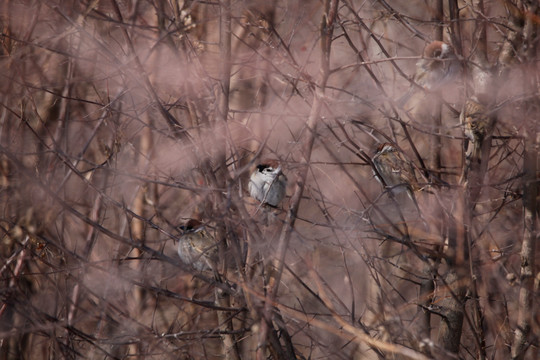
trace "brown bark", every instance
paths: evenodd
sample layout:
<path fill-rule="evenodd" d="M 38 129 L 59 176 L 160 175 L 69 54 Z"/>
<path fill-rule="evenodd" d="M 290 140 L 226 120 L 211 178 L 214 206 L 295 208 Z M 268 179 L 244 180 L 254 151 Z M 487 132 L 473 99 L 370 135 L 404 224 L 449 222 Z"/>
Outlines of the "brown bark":
<path fill-rule="evenodd" d="M 467 291 L 467 285 L 465 282 L 465 264 L 468 257 L 467 236 L 466 227 L 469 211 L 467 211 L 465 195 L 463 192 L 456 203 L 456 217 L 450 219 L 448 240 L 448 248 L 447 261 L 449 269 L 444 278 L 444 295 L 440 307 L 441 322 L 439 328 L 438 342 L 441 347 L 452 353 L 458 353 L 460 347 L 465 308 L 465 295 Z"/>
<path fill-rule="evenodd" d="M 529 346 L 529 337 L 531 330 L 532 315 L 535 311 L 534 306 L 535 288 L 534 283 L 535 275 L 538 271 L 536 261 L 536 244 L 538 240 L 538 204 L 537 200 L 538 190 L 537 166 L 538 162 L 538 116 L 540 112 L 540 105 L 537 99 L 527 104 L 525 115 L 528 119 L 524 136 L 525 148 L 523 162 L 523 218 L 524 230 L 520 256 L 521 260 L 520 277 L 520 287 L 518 303 L 518 317 L 511 352 L 512 359 L 520 360 L 524 359 L 526 351 Z M 529 86 L 532 90 L 536 87 L 535 83 L 529 82 Z M 534 66 L 529 66 L 527 70 L 533 70 Z"/>
<path fill-rule="evenodd" d="M 524 359 L 528 345 L 531 328 L 532 315 L 535 311 L 533 299 L 535 296 L 534 281 L 536 272 L 536 243 L 538 240 L 538 224 L 537 213 L 538 208 L 537 197 L 538 188 L 536 175 L 537 171 L 538 155 L 538 147 L 536 130 L 538 126 L 537 116 L 529 118 L 531 119 L 525 139 L 525 150 L 523 164 L 524 169 L 523 186 L 523 214 L 524 230 L 520 256 L 521 260 L 519 302 L 517 325 L 514 334 L 514 339 L 511 352 L 512 358 L 518 360 Z"/>
<path fill-rule="evenodd" d="M 533 99 L 525 104 L 525 116 L 527 120 L 524 130 L 524 139 L 525 147 L 523 163 L 523 210 L 524 230 L 521 250 L 520 289 L 518 303 L 518 317 L 511 352 L 512 359 L 520 360 L 524 358 L 528 346 L 531 329 L 532 314 L 534 314 L 533 299 L 535 293 L 534 284 L 534 279 L 537 272 L 536 263 L 536 243 L 538 239 L 537 218 L 537 204 L 538 180 L 537 176 L 538 154 L 538 131 L 539 127 L 538 118 L 540 111 L 540 104 L 538 99 Z M 534 18 L 538 13 L 538 4 L 534 1 L 522 1 L 521 5 L 526 15 L 523 30 L 523 40 L 526 45 L 524 54 L 528 63 L 523 72 L 523 82 L 528 93 L 537 93 L 538 89 L 535 77 L 531 75 L 536 73 L 537 68 L 534 64 L 537 48 L 538 24 Z"/>

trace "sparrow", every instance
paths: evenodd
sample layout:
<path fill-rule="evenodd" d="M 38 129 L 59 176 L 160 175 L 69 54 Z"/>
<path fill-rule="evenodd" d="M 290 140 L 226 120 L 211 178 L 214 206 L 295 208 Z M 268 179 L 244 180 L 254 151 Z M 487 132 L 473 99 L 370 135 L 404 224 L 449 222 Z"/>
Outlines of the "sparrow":
<path fill-rule="evenodd" d="M 451 45 L 441 41 L 433 41 L 424 49 L 423 56 L 416 64 L 416 72 L 413 77 L 413 81 L 425 89 L 433 92 L 438 90 L 453 80 L 460 71 L 460 63 Z M 411 83 L 411 86 L 405 95 L 403 95 L 397 102 L 403 105 L 407 103 L 410 98 L 418 91 L 418 87 Z"/>
<path fill-rule="evenodd" d="M 413 191 L 419 189 L 418 184 L 412 164 L 406 160 L 399 150 L 390 143 L 383 143 L 377 148 L 377 152 L 372 159 L 373 165 L 375 169 L 374 173 L 378 181 L 389 188 L 390 188 L 393 194 L 397 194 L 405 192 L 414 200 Z"/>
<path fill-rule="evenodd" d="M 463 127 L 464 135 L 469 140 L 465 147 L 466 160 L 470 163 L 481 163 L 481 149 L 484 140 L 491 127 L 491 121 L 486 109 L 485 106 L 478 102 L 474 96 L 466 101 L 460 114 L 460 122 Z"/>
<path fill-rule="evenodd" d="M 182 262 L 188 266 L 192 267 L 196 270 L 201 272 L 209 270 L 215 271 L 218 260 L 218 251 L 217 244 L 213 236 L 206 230 L 204 225 L 199 220 L 193 219 L 189 219 L 185 225 L 179 227 L 183 232 L 179 239 L 178 250 L 178 254 Z"/>
<path fill-rule="evenodd" d="M 250 195 L 255 199 L 263 204 L 269 205 L 272 207 L 277 207 L 286 195 L 287 177 L 283 174 L 281 166 L 276 160 L 265 160 L 256 166 L 250 177 L 248 187 Z"/>

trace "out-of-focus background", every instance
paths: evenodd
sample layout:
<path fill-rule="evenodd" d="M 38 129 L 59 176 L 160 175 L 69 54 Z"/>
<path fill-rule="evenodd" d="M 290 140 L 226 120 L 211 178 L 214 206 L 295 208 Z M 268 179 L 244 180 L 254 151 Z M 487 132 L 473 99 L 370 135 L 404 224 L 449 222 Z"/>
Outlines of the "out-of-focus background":
<path fill-rule="evenodd" d="M 0 8 L 0 359 L 537 359 L 540 333 L 538 239 L 538 201 L 540 112 L 538 54 L 540 9 L 534 1 L 503 0 L 366 1 L 348 0 L 292 1 L 228 0 L 200 1 L 158 0 L 4 0 Z M 198 272 L 176 256 L 181 226 L 191 217 L 199 218 L 220 247 L 220 273 Z M 277 209 L 262 207 L 249 197 L 247 185 L 251 171 L 264 158 L 279 160 L 288 179 L 287 196 Z M 382 143 L 392 143 L 417 180 L 400 193 L 376 179 L 373 158 Z M 449 45 L 451 57 L 424 53 L 428 45 L 437 39 Z M 452 65 L 455 71 L 429 85 L 421 80 Z M 465 111 L 468 100 L 482 106 L 479 112 Z"/>

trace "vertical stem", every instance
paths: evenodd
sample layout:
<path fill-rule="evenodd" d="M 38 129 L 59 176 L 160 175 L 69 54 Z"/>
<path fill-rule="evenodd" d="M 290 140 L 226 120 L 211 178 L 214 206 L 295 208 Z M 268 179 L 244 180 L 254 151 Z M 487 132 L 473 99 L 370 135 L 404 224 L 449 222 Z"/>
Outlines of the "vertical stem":
<path fill-rule="evenodd" d="M 459 191 L 459 197 L 456 202 L 456 216 L 449 219 L 449 225 L 448 248 L 452 250 L 448 255 L 447 261 L 449 266 L 449 270 L 444 278 L 445 288 L 445 292 L 444 299 L 441 303 L 441 311 L 443 315 L 439 328 L 438 343 L 442 347 L 450 352 L 457 354 L 459 350 L 463 324 L 465 303 L 466 285 L 464 283 L 463 268 L 466 252 L 467 230 L 466 232 L 468 214 L 465 190 Z"/>
<path fill-rule="evenodd" d="M 435 8 L 436 21 L 438 22 L 438 26 L 436 29 L 436 37 L 437 39 L 442 41 L 443 40 L 444 18 L 444 9 L 443 0 L 436 0 L 436 5 L 435 3 L 436 9 Z"/>
<path fill-rule="evenodd" d="M 459 350 L 464 317 L 464 300 L 466 291 L 466 287 L 461 284 L 462 280 L 460 278 L 459 273 L 456 269 L 452 269 L 448 273 L 445 279 L 447 286 L 446 298 L 442 305 L 443 312 L 444 316 L 441 322 L 439 330 L 439 337 L 438 342 L 444 349 L 457 354 Z"/>
<path fill-rule="evenodd" d="M 231 0 L 220 0 L 220 50 L 221 57 L 220 76 L 220 87 L 216 117 L 216 123 L 226 122 L 229 109 L 230 75 L 231 77 Z"/>
<path fill-rule="evenodd" d="M 475 21 L 475 24 L 478 28 L 476 37 L 478 41 L 477 46 L 477 55 L 479 58 L 479 60 L 482 65 L 487 64 L 488 59 L 487 56 L 488 51 L 487 44 L 487 28 L 485 18 L 478 16 Z M 473 0 L 473 6 L 476 11 L 481 14 L 484 14 L 484 0 Z"/>
<path fill-rule="evenodd" d="M 450 35 L 451 37 L 452 43 L 455 49 L 458 54 L 463 54 L 461 39 L 461 29 L 459 21 L 459 6 L 457 0 L 449 0 L 448 4 L 449 8 L 449 19 L 451 23 L 450 29 L 451 29 Z"/>
<path fill-rule="evenodd" d="M 537 232 L 537 195 L 538 189 L 536 176 L 538 159 L 538 153 L 534 126 L 539 124 L 530 117 L 528 121 L 534 125 L 529 127 L 529 132 L 525 138 L 525 150 L 523 163 L 525 176 L 523 178 L 524 231 L 521 251 L 520 288 L 518 304 L 519 304 L 517 325 L 514 336 L 514 340 L 511 351 L 512 359 L 523 359 L 527 348 L 527 338 L 531 331 L 531 316 L 534 312 L 533 306 L 535 266 L 536 242 L 538 237 Z"/>
<path fill-rule="evenodd" d="M 420 284 L 419 301 L 419 305 L 420 319 L 419 334 L 422 340 L 431 338 L 431 314 L 428 309 L 432 304 L 434 288 L 433 271 L 429 262 L 427 262 L 423 265 L 422 274 L 422 279 Z"/>
<path fill-rule="evenodd" d="M 473 239 L 472 228 L 473 219 L 472 215 L 475 202 L 471 202 L 470 196 L 465 203 L 466 211 L 464 218 L 464 224 L 466 228 L 466 244 L 467 248 L 464 249 L 468 263 L 470 284 L 469 286 L 470 296 L 472 302 L 472 313 L 473 319 L 469 323 L 474 332 L 474 337 L 477 346 L 478 360 L 486 360 L 486 352 L 485 335 L 483 332 L 483 314 L 480 303 L 477 286 L 477 268 L 473 260 L 476 258 L 473 254 L 473 244 L 477 239 Z M 469 196 L 468 185 L 467 183 L 466 196 Z"/>
<path fill-rule="evenodd" d="M 434 136 L 432 136 L 431 149 L 429 161 L 429 165 L 431 169 L 436 171 L 441 169 L 441 150 L 442 148 L 441 137 L 439 136 L 442 124 L 441 112 L 442 110 L 442 104 L 437 104 L 434 116 Z M 436 20 L 439 25 L 436 30 L 436 36 L 438 40 L 443 40 L 443 28 L 444 18 L 443 5 L 442 0 L 437 0 L 435 12 L 436 12 Z"/>
<path fill-rule="evenodd" d="M 537 97 L 526 104 L 525 122 L 524 131 L 525 147 L 523 163 L 524 172 L 523 183 L 524 231 L 521 252 L 520 287 L 517 325 L 511 350 L 511 359 L 520 360 L 524 359 L 526 350 L 529 346 L 528 339 L 531 329 L 532 314 L 534 314 L 533 299 L 535 291 L 534 286 L 534 277 L 537 272 L 536 265 L 536 243 L 538 239 L 537 219 L 538 209 L 537 197 L 538 193 L 538 180 L 537 176 L 539 127 L 538 116 L 540 109 L 540 104 Z M 538 4 L 534 1 L 524 3 L 525 12 L 532 16 L 527 16 L 523 30 L 523 37 L 526 50 L 526 58 L 529 63 L 525 68 L 523 74 L 526 91 L 538 92 L 536 76 L 536 67 L 534 60 L 536 56 L 537 46 L 538 26 L 533 18 L 538 12 Z"/>
<path fill-rule="evenodd" d="M 149 184 L 141 184 L 138 190 L 133 203 L 133 212 L 141 217 L 141 218 L 134 218 L 131 223 L 131 230 L 133 241 L 139 244 L 145 244 L 145 233 L 144 222 L 140 219 L 145 217 L 144 206 L 144 199 L 147 186 L 152 186 Z M 141 138 L 138 161 L 141 168 L 145 168 L 151 160 L 152 136 L 152 119 L 147 117 L 148 124 L 143 130 Z M 133 318 L 137 318 L 137 314 L 141 313 L 143 309 L 143 298 L 144 294 L 142 288 L 138 286 L 133 286 L 131 304 L 130 308 Z M 138 359 L 137 354 L 141 353 L 141 349 L 140 344 L 128 344 L 129 353 L 133 359 Z M 142 265 L 142 260 L 133 260 L 129 265 L 134 272 L 143 272 Z M 132 257 L 135 259 L 140 259 L 142 255 L 142 251 L 138 248 L 132 249 Z"/>
<path fill-rule="evenodd" d="M 422 279 L 420 283 L 419 296 L 418 302 L 420 315 L 419 326 L 419 334 L 422 339 L 430 339 L 431 335 L 431 312 L 427 309 L 431 307 L 433 298 L 434 289 L 434 280 L 433 278 L 434 270 L 430 261 L 423 263 L 422 275 Z M 441 179 L 443 174 L 438 171 L 442 169 L 441 155 L 442 143 L 440 135 L 442 124 L 442 104 L 438 104 L 435 111 L 434 118 L 434 129 L 431 138 L 429 164 L 432 171 L 439 172 L 438 175 Z M 435 6 L 435 20 L 439 23 L 436 32 L 436 39 L 443 41 L 444 18 L 443 0 L 437 0 Z"/>
<path fill-rule="evenodd" d="M 231 0 L 220 0 L 220 49 L 221 59 L 220 76 L 218 96 L 218 106 L 216 110 L 214 126 L 216 135 L 226 137 L 227 131 L 227 120 L 229 109 L 230 75 L 231 77 Z M 224 330 L 222 335 L 225 357 L 228 360 L 239 360 L 240 358 L 236 340 L 231 332 L 233 329 L 232 319 L 228 318 L 227 314 L 222 311 L 218 311 L 217 315 L 221 330 Z M 228 178 L 226 163 L 226 147 L 227 142 L 223 140 L 223 147 L 219 153 L 216 162 L 218 166 L 217 181 L 216 180 L 217 189 L 224 188 Z M 226 268 L 225 262 L 226 238 L 226 229 L 224 224 L 220 224 L 217 228 L 218 239 L 220 258 L 220 268 L 224 271 Z M 230 294 L 222 293 L 217 288 L 215 301 L 218 306 L 227 308 L 230 307 Z M 224 211 L 223 200 L 219 193 L 215 193 L 216 205 L 219 206 L 220 210 Z"/>
<path fill-rule="evenodd" d="M 475 24 L 476 28 L 475 33 L 475 39 L 478 41 L 476 47 L 476 59 L 483 65 L 487 65 L 488 59 L 487 55 L 488 51 L 487 44 L 487 32 L 486 19 L 478 15 L 475 20 Z M 484 0 L 474 0 L 472 5 L 475 11 L 483 15 L 484 13 Z"/>

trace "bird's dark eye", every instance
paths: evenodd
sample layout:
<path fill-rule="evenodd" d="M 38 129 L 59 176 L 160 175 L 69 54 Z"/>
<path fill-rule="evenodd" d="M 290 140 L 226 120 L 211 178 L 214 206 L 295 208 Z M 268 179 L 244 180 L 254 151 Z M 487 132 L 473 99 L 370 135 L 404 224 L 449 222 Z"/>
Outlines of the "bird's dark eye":
<path fill-rule="evenodd" d="M 273 167 L 266 165 L 259 165 L 258 168 L 259 172 L 263 173 L 267 173 L 272 172 L 274 171 Z"/>
<path fill-rule="evenodd" d="M 432 56 L 437 58 L 441 56 L 442 52 L 441 50 L 435 50 L 433 54 L 434 55 Z"/>

